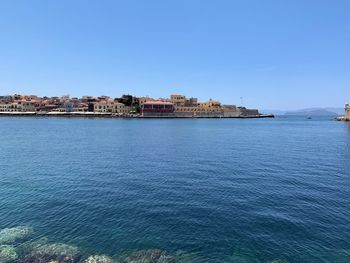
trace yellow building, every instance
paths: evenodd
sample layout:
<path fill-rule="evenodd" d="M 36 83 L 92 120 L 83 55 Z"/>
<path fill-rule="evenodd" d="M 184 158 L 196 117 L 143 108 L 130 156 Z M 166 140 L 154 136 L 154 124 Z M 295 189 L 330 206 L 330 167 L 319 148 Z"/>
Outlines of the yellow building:
<path fill-rule="evenodd" d="M 211 109 L 217 109 L 221 107 L 221 103 L 219 101 L 215 101 L 210 99 L 208 102 L 203 102 L 199 103 L 199 107 Z"/>
<path fill-rule="evenodd" d="M 172 103 L 176 106 L 185 106 L 186 98 L 184 95 L 176 94 L 172 94 L 171 96 L 170 94 L 170 99 Z"/>
<path fill-rule="evenodd" d="M 186 103 L 180 105 L 173 102 L 175 106 L 175 112 L 194 112 L 192 113 L 199 112 L 217 112 L 222 111 L 221 104 L 220 102 L 216 101 L 210 100 L 207 102 L 200 102 L 198 103 L 196 99 L 194 100 L 194 98 L 188 99 L 190 100 L 185 99 Z M 195 101 L 195 102 L 188 103 L 189 100 Z"/>
<path fill-rule="evenodd" d="M 103 101 L 105 100 L 97 102 L 94 105 L 94 112 L 105 113 L 120 113 L 120 114 L 124 113 L 128 113 L 129 107 L 127 107 L 122 103 L 121 103 L 114 101 Z"/>
<path fill-rule="evenodd" d="M 198 98 L 186 98 L 186 96 L 179 94 L 172 94 L 170 97 L 170 101 L 174 104 L 175 110 L 175 112 L 190 112 L 194 113 L 199 112 L 213 112 L 222 111 L 220 102 L 212 100 L 210 100 L 206 102 L 198 102 Z"/>
<path fill-rule="evenodd" d="M 6 103 L 0 104 L 0 112 L 21 112 L 22 110 L 22 106 L 15 102 L 11 103 Z"/>
<path fill-rule="evenodd" d="M 178 94 L 173 94 L 171 95 L 170 96 L 170 100 L 175 106 L 179 106 L 183 107 L 184 106 L 189 107 L 193 107 L 198 106 L 198 99 L 196 98 L 186 98 L 186 96 Z"/>
<path fill-rule="evenodd" d="M 23 112 L 35 112 L 36 110 L 37 105 L 38 107 L 38 103 L 35 101 L 33 101 L 21 100 L 16 102 L 20 105 L 22 113 Z"/>
<path fill-rule="evenodd" d="M 14 101 L 16 102 L 8 103 L 4 103 L 0 104 L 0 112 L 35 112 L 36 110 L 37 103 L 36 102 L 28 101 Z"/>

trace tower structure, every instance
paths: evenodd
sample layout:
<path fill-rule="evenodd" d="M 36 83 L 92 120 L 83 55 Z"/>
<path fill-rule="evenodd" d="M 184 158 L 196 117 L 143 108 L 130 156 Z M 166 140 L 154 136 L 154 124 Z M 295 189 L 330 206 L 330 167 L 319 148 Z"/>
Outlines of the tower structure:
<path fill-rule="evenodd" d="M 345 119 L 346 121 L 350 121 L 350 104 L 346 104 L 345 107 Z"/>

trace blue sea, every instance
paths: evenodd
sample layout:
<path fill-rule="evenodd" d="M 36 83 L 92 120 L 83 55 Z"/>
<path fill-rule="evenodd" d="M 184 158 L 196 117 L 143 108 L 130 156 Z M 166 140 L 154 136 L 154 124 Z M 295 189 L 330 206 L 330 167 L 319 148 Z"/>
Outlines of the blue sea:
<path fill-rule="evenodd" d="M 51 244 L 77 248 L 79 256 L 72 260 L 83 261 L 90 255 L 105 255 L 118 262 L 262 262 L 327 262 L 350 263 L 350 124 L 325 118 L 308 119 L 295 117 L 266 119 L 115 119 L 0 117 L 0 263 L 2 250 L 11 248 L 16 255 L 3 260 L 3 262 L 30 262 L 27 255 L 34 255 L 32 250 Z M 150 256 L 146 253 L 163 253 L 164 257 Z M 24 231 L 17 234 L 18 227 Z"/>

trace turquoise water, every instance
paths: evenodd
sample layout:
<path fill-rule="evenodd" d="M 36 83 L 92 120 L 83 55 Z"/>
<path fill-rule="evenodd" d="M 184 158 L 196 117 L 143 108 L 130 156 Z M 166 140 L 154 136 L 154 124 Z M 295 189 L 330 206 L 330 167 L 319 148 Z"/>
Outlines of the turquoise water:
<path fill-rule="evenodd" d="M 116 259 L 124 255 L 147 249 L 159 249 L 173 256 L 182 253 L 185 262 L 267 262 L 277 259 L 283 259 L 289 262 L 350 262 L 350 124 L 321 118 L 309 120 L 302 118 L 250 119 L 203 119 L 139 120 L 60 118 L 2 118 L 0 120 L 0 229 L 24 226 L 31 229 L 30 234 L 15 241 L 7 242 L 17 250 L 18 255 L 16 261 L 20 262 L 31 249 L 23 250 L 23 244 L 43 242 L 48 244 L 59 243 L 77 247 L 80 252 L 79 261 L 89 255 L 104 254 Z"/>

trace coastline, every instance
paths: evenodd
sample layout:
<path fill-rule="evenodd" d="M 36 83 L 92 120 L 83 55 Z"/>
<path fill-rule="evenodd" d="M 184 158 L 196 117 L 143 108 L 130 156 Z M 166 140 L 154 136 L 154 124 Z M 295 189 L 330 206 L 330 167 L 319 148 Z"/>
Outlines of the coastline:
<path fill-rule="evenodd" d="M 136 119 L 240 119 L 263 118 L 272 118 L 276 117 L 272 114 L 268 114 L 233 116 L 173 116 L 152 116 L 130 115 L 118 115 L 111 113 L 84 112 L 50 112 L 46 113 L 34 112 L 0 112 L 0 117 L 74 117 L 97 118 L 114 118 L 131 119 L 129 118 Z"/>

